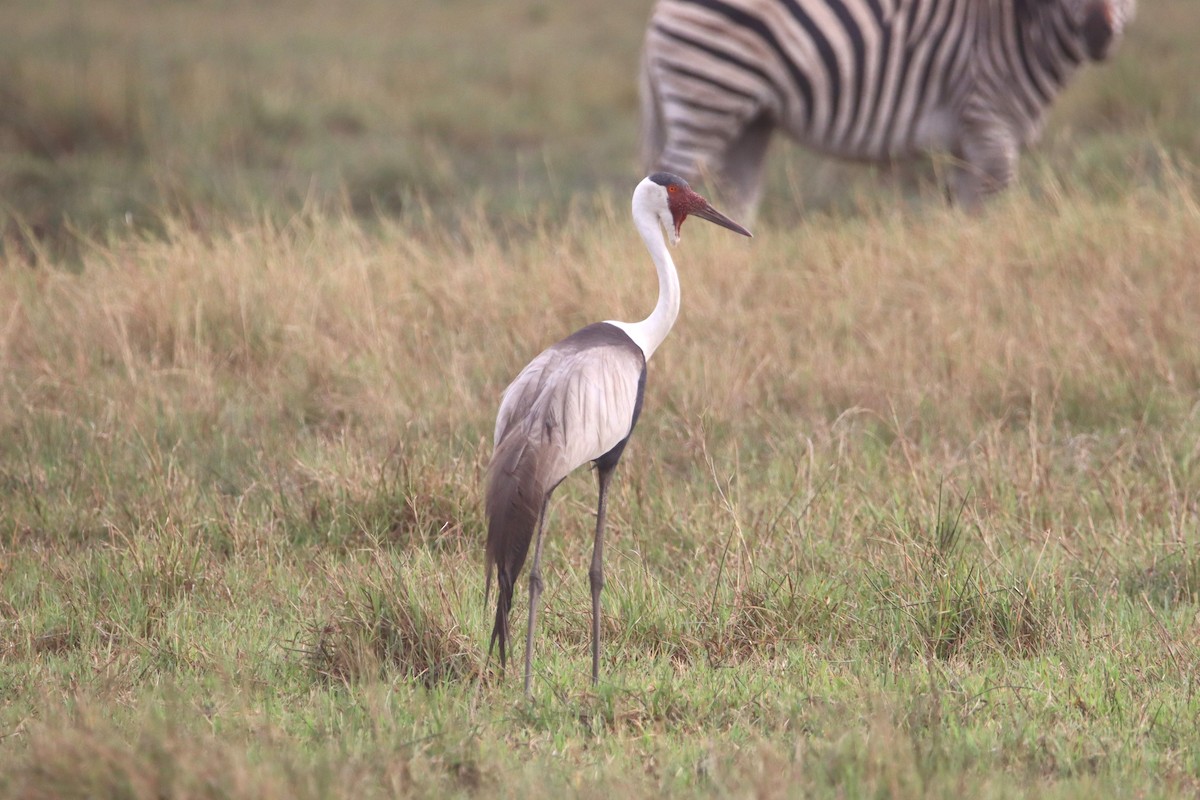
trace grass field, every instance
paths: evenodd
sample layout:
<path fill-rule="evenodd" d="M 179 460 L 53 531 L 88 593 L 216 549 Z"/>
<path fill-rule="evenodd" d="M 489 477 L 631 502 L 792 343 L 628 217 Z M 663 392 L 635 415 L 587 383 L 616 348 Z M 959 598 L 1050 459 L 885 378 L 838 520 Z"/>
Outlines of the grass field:
<path fill-rule="evenodd" d="M 897 174 L 824 162 L 782 146 L 753 241 L 692 221 L 675 253 L 684 290 L 681 320 L 650 366 L 645 412 L 616 477 L 610 502 L 601 686 L 590 688 L 588 585 L 595 480 L 583 469 L 559 488 L 550 516 L 533 702 L 485 656 L 492 613 L 482 605 L 482 482 L 499 392 L 541 347 L 595 319 L 640 319 L 654 303 L 654 271 L 628 220 L 628 193 L 636 182 L 634 67 L 646 3 L 136 3 L 11 3 L 0 36 L 0 181 L 4 219 L 0 285 L 0 796 L 187 798 L 463 796 L 1168 797 L 1200 793 L 1200 107 L 1194 87 L 1200 19 L 1190 0 L 1147 2 L 1117 61 L 1081 74 L 1061 100 L 1044 143 L 1023 162 L 1023 183 L 973 219 L 943 207 L 928 166 Z M 513 623 L 524 632 L 522 590 Z"/>

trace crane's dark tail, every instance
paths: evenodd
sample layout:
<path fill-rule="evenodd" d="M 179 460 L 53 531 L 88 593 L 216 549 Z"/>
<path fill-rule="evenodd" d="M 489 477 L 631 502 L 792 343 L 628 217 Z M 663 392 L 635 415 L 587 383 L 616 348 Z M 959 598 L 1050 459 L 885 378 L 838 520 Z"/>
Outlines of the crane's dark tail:
<path fill-rule="evenodd" d="M 514 586 L 525 561 L 543 509 L 548 488 L 543 477 L 546 470 L 538 448 L 522 436 L 509 436 L 497 446 L 489 469 L 486 503 L 488 531 L 485 553 L 485 605 L 489 598 L 493 569 L 497 579 L 498 596 L 494 625 L 489 646 L 489 657 L 498 642 L 501 669 L 505 669 L 510 641 L 508 623 Z"/>

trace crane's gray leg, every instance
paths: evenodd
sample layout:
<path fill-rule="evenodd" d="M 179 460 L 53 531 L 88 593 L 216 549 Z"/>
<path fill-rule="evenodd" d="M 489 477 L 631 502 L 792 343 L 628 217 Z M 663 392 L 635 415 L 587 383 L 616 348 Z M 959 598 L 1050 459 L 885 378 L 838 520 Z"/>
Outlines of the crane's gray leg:
<path fill-rule="evenodd" d="M 593 616 L 592 625 L 592 683 L 594 687 L 598 682 L 600 639 L 600 624 L 601 614 L 600 595 L 604 584 L 603 567 L 603 543 L 606 509 L 606 499 L 609 482 L 616 465 L 607 468 L 601 467 L 597 470 L 599 489 L 599 497 L 593 555 L 589 575 L 591 591 Z"/>
<path fill-rule="evenodd" d="M 537 604 L 543 589 L 543 582 L 540 566 L 543 538 L 543 531 L 546 509 L 549 499 L 548 495 L 543 502 L 538 521 L 534 553 L 530 574 L 529 585 L 530 598 L 529 603 L 529 616 L 525 652 L 524 688 L 526 696 L 531 696 L 532 655 L 537 612 Z"/>

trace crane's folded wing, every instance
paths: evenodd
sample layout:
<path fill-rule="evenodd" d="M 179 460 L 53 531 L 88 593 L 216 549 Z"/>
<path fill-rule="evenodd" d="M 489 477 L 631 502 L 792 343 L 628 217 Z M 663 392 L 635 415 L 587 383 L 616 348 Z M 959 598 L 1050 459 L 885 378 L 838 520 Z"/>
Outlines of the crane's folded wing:
<path fill-rule="evenodd" d="M 505 391 L 498 416 L 495 433 L 496 446 L 510 435 L 524 437 L 538 452 L 545 471 L 541 474 L 553 485 L 579 466 L 605 454 L 629 435 L 638 398 L 638 384 L 646 362 L 640 350 L 620 329 L 605 325 L 614 334 L 605 334 L 611 341 L 582 347 L 577 334 L 549 348 L 533 360 Z M 588 326 L 581 333 L 601 326 Z"/>

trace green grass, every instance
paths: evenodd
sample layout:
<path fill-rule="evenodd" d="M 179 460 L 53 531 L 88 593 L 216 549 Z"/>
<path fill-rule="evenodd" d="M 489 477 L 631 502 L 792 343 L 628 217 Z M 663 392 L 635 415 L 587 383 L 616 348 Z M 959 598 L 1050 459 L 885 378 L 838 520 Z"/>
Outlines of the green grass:
<path fill-rule="evenodd" d="M 778 148 L 772 187 L 752 242 L 691 221 L 676 252 L 684 291 L 682 318 L 650 366 L 645 412 L 612 486 L 600 686 L 589 686 L 589 564 L 595 479 L 583 469 L 556 492 L 549 521 L 533 702 L 485 654 L 493 609 L 483 607 L 481 487 L 499 393 L 540 348 L 591 320 L 643 316 L 653 301 L 653 271 L 626 215 L 635 174 L 633 69 L 644 8 L 457 3 L 411 8 L 364 2 L 344 11 L 227 5 L 19 4 L 3 34 L 2 104 L 0 181 L 30 169 L 44 203 L 13 199 L 0 282 L 0 795 L 35 798 L 510 796 L 1171 797 L 1200 792 L 1198 657 L 1200 474 L 1200 218 L 1190 5 L 1184 0 L 1147 5 L 1119 60 L 1078 76 L 1018 186 L 973 219 L 941 206 L 929 172 L 895 178 Z M 511 33 L 511 51 L 485 46 L 497 29 Z M 512 622 L 524 632 L 524 582 Z M 395 75 L 415 69 L 419 92 Z"/>

